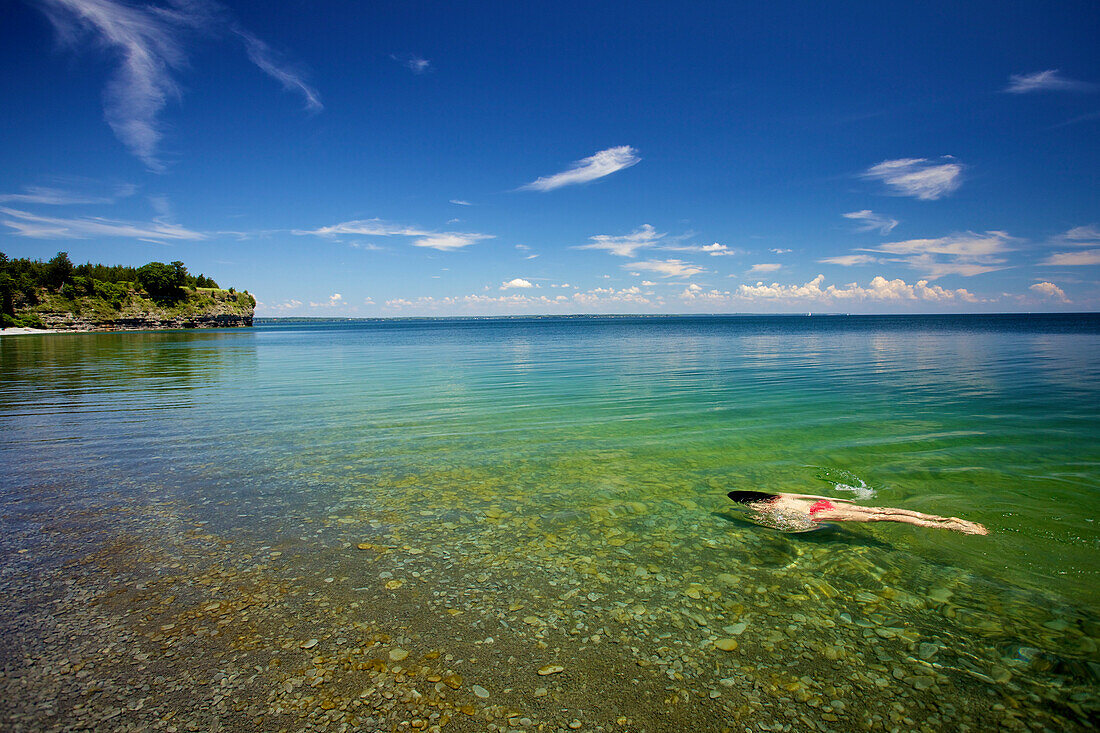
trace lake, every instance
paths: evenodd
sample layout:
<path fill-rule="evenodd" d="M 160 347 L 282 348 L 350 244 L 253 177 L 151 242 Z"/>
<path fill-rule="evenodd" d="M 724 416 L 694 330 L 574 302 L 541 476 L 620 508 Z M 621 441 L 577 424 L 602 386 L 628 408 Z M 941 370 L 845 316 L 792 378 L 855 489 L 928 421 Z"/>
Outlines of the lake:
<path fill-rule="evenodd" d="M 1088 729 L 1100 723 L 1100 527 L 1100 315 L 597 317 L 271 322 L 239 330 L 18 336 L 0 338 L 0 721 L 5 729 L 305 730 L 877 730 Z M 899 524 L 831 524 L 793 535 L 762 526 L 725 496 L 734 489 L 815 494 L 980 521 L 991 534 L 976 536 Z"/>

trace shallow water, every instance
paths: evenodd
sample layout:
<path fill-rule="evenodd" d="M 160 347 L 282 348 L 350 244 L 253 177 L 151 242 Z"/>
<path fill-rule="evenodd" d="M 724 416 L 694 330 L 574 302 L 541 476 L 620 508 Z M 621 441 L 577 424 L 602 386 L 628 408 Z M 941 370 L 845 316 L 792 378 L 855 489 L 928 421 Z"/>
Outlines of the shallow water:
<path fill-rule="evenodd" d="M 1096 724 L 1100 670 L 1096 499 L 1100 484 L 1100 318 L 1093 316 L 568 318 L 280 324 L 239 331 L 8 337 L 0 340 L 0 489 L 3 693 L 0 718 L 23 728 L 128 725 L 301 728 L 545 729 L 714 730 L 745 723 L 844 730 L 1037 724 L 1055 730 Z M 786 534 L 753 524 L 724 497 L 731 488 L 822 494 L 976 520 L 991 528 L 986 538 L 898 525 L 828 526 L 812 533 Z M 134 679 L 162 679 L 135 692 Z"/>

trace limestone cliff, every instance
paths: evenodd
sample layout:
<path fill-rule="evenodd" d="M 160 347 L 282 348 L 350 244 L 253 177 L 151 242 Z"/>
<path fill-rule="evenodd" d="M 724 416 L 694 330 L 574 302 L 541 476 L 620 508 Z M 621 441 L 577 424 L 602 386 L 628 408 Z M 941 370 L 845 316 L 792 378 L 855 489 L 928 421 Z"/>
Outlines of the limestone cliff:
<path fill-rule="evenodd" d="M 169 329 L 252 327 L 255 299 L 249 293 L 207 288 L 186 288 L 182 299 L 169 304 L 158 304 L 139 291 L 130 290 L 121 301 L 110 302 L 102 298 L 83 296 L 66 298 L 63 294 L 40 291 L 37 304 L 26 303 L 15 312 L 25 320 L 37 318 L 39 327 L 50 329 L 84 331 L 150 330 Z"/>

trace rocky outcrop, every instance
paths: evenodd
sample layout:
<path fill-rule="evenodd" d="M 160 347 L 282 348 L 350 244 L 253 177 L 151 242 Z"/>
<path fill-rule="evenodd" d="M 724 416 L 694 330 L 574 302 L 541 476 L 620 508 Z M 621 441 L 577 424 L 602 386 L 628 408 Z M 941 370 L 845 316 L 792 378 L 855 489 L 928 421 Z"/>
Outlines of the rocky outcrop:
<path fill-rule="evenodd" d="M 151 313 L 137 316 L 103 319 L 70 313 L 39 313 L 39 317 L 44 327 L 53 330 L 88 331 L 116 331 L 215 328 L 249 327 L 253 326 L 253 314 L 249 313 L 245 315 L 228 313 L 198 314 L 181 315 L 166 317 Z"/>
<path fill-rule="evenodd" d="M 87 296 L 72 298 L 43 289 L 38 292 L 38 302 L 34 304 L 26 303 L 15 312 L 25 320 L 33 319 L 31 326 L 53 330 L 76 331 L 123 331 L 252 327 L 256 299 L 248 293 L 208 288 L 186 290 L 179 299 L 166 303 L 156 303 L 145 294 L 134 290 L 129 291 L 123 301 L 113 304 L 102 298 Z"/>

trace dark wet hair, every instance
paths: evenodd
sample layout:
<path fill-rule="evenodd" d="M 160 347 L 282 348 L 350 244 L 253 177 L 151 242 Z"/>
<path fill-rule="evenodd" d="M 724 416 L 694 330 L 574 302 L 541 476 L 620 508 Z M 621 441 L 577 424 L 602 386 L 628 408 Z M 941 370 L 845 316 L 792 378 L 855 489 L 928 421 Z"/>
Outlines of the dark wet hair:
<path fill-rule="evenodd" d="M 778 495 L 768 493 L 752 491 L 732 491 L 728 493 L 728 497 L 735 502 L 743 504 L 756 502 L 767 501 L 777 498 Z"/>

